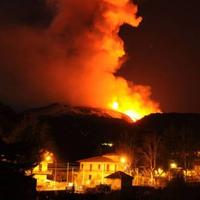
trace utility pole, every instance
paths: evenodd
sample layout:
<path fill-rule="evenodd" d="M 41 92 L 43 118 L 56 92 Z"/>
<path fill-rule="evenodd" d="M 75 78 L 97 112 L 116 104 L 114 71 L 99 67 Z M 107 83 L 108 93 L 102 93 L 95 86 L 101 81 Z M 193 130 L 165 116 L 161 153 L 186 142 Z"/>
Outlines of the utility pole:
<path fill-rule="evenodd" d="M 72 182 L 74 186 L 74 168 L 72 166 Z"/>
<path fill-rule="evenodd" d="M 84 166 L 83 164 L 82 171 L 82 185 L 84 185 L 84 181 L 85 175 L 84 170 Z"/>
<path fill-rule="evenodd" d="M 56 182 L 57 178 L 56 180 L 57 173 L 56 169 L 57 171 L 57 162 L 55 158 L 54 169 L 55 167 L 54 172 L 54 191 L 56 188 Z"/>
<path fill-rule="evenodd" d="M 67 164 L 67 172 L 66 176 L 67 174 L 66 179 L 67 184 L 68 186 L 69 178 L 69 161 Z"/>

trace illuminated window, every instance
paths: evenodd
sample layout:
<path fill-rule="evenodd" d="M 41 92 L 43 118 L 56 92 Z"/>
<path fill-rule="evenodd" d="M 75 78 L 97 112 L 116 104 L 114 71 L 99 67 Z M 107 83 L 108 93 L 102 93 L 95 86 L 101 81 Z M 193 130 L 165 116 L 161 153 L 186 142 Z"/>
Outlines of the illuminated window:
<path fill-rule="evenodd" d="M 84 164 L 82 164 L 81 167 L 82 171 L 84 167 Z"/>
<path fill-rule="evenodd" d="M 92 164 L 90 164 L 90 171 L 92 171 Z"/>
<path fill-rule="evenodd" d="M 92 175 L 89 175 L 89 180 L 91 180 L 92 179 Z"/>
<path fill-rule="evenodd" d="M 111 165 L 107 164 L 106 169 L 108 172 L 110 170 L 110 166 Z"/>
<path fill-rule="evenodd" d="M 98 170 L 101 170 L 101 165 L 99 163 L 98 168 Z"/>

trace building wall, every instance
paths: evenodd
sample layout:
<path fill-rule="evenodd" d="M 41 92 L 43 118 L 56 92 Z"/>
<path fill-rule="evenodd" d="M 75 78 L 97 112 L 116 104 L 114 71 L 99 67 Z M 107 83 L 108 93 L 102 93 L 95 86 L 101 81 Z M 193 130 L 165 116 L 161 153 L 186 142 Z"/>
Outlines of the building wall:
<path fill-rule="evenodd" d="M 127 162 L 129 161 L 127 161 L 124 163 L 123 164 L 120 160 L 121 156 L 114 154 L 105 154 L 107 155 L 103 155 L 103 156 L 108 158 L 112 160 L 117 163 L 117 171 L 124 171 L 122 172 L 126 171 L 126 170 L 128 163 Z"/>
<path fill-rule="evenodd" d="M 121 188 L 121 180 L 119 179 L 107 179 L 107 184 L 111 186 L 111 190 L 120 190 Z"/>
<path fill-rule="evenodd" d="M 44 190 L 50 186 L 48 185 L 52 185 L 51 180 L 50 182 L 47 178 L 47 175 L 51 174 L 52 172 L 48 170 L 48 162 L 43 161 L 33 169 L 32 174 L 34 174 L 34 176 L 33 176 L 37 181 L 37 190 Z"/>
<path fill-rule="evenodd" d="M 94 187 L 97 185 L 101 184 L 105 184 L 107 180 L 104 178 L 112 173 L 116 172 L 118 169 L 118 164 L 116 163 L 106 162 L 108 163 L 96 162 L 81 162 L 80 165 L 80 170 L 78 180 L 78 185 L 80 184 L 84 186 L 90 187 Z"/>
<path fill-rule="evenodd" d="M 33 173 L 44 172 L 48 171 L 48 163 L 43 161 L 44 162 L 42 162 L 33 169 Z"/>

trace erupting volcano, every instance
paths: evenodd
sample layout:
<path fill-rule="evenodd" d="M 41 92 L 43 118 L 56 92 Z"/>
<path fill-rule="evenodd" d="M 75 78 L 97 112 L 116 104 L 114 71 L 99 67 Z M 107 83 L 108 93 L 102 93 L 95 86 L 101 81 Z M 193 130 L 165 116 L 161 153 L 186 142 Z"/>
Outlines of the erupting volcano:
<path fill-rule="evenodd" d="M 54 0 L 49 3 L 56 10 L 55 15 L 47 27 L 38 28 L 22 27 L 15 28 L 15 36 L 10 29 L 5 31 L 2 38 L 11 36 L 12 46 L 3 51 L 9 55 L 14 50 L 9 48 L 16 47 L 17 56 L 14 60 L 18 73 L 12 75 L 14 80 L 23 85 L 23 94 L 19 92 L 22 88 L 13 83 L 13 95 L 15 95 L 15 102 L 24 106 L 30 106 L 53 102 L 63 102 L 75 106 L 86 106 L 112 109 L 126 114 L 131 117 L 133 121 L 151 113 L 160 112 L 159 105 L 150 98 L 151 94 L 151 90 L 149 86 L 136 85 L 136 84 L 126 80 L 122 77 L 116 75 L 116 73 L 124 62 L 126 57 L 123 40 L 118 35 L 120 28 L 123 24 L 127 24 L 133 27 L 137 27 L 142 19 L 137 16 L 137 6 L 133 4 L 131 0 L 83 0 L 65 0 Z M 6 70 L 12 71 L 12 66 L 9 60 L 5 62 Z M 13 98 L 4 93 L 3 96 L 9 102 Z M 18 42 L 20 37 L 22 41 L 19 48 Z"/>
<path fill-rule="evenodd" d="M 79 36 L 76 41 L 79 50 L 79 54 L 76 59 L 81 61 L 80 65 L 82 65 L 87 72 L 82 79 L 82 87 L 85 91 L 84 96 L 88 99 L 84 103 L 93 106 L 110 108 L 126 114 L 131 117 L 133 121 L 142 118 L 143 116 L 151 113 L 160 111 L 157 103 L 153 102 L 150 98 L 150 87 L 139 86 L 127 81 L 121 77 L 113 75 L 120 67 L 123 61 L 125 54 L 123 41 L 118 35 L 121 25 L 126 24 L 134 27 L 138 26 L 141 21 L 141 18 L 136 16 L 137 8 L 130 0 L 100 0 L 95 2 L 97 11 L 89 28 L 84 30 Z M 55 24 L 60 24 L 58 19 Z M 91 1 L 87 1 L 88 5 Z M 62 20 L 64 16 L 60 16 Z"/>
<path fill-rule="evenodd" d="M 92 48 L 94 53 L 90 60 L 88 66 L 94 66 L 100 70 L 99 78 L 102 79 L 103 85 L 102 89 L 105 91 L 104 98 L 100 98 L 100 100 L 106 99 L 106 102 L 101 101 L 99 106 L 109 107 L 110 108 L 126 114 L 131 117 L 133 121 L 141 118 L 145 115 L 149 114 L 153 112 L 158 112 L 160 111 L 157 103 L 156 103 L 149 99 L 150 93 L 150 88 L 148 87 L 135 85 L 132 83 L 127 81 L 121 77 L 114 76 L 114 74 L 120 67 L 122 63 L 121 59 L 125 56 L 124 45 L 122 40 L 118 35 L 119 30 L 121 25 L 125 23 L 133 26 L 137 26 L 141 22 L 141 18 L 136 16 L 137 11 L 137 7 L 128 0 L 112 1 L 114 0 L 103 0 L 101 5 L 102 5 L 101 11 L 94 24 L 93 31 L 90 33 L 94 41 L 91 43 L 93 44 Z M 107 90 L 109 87 L 109 91 Z"/>

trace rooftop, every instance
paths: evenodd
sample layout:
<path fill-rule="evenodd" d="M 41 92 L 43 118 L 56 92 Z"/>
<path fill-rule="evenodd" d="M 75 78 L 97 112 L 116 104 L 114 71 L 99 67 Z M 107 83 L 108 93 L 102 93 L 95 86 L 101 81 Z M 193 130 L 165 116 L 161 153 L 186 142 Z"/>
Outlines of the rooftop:
<path fill-rule="evenodd" d="M 134 179 L 133 178 L 133 177 L 121 171 L 117 171 L 117 172 L 111 174 L 105 177 L 105 178 L 114 179 L 130 178 Z"/>
<path fill-rule="evenodd" d="M 80 160 L 77 162 L 105 162 L 108 163 L 106 162 L 113 163 L 117 162 L 109 158 L 102 156 L 95 156 L 97 157 L 92 157 Z"/>

